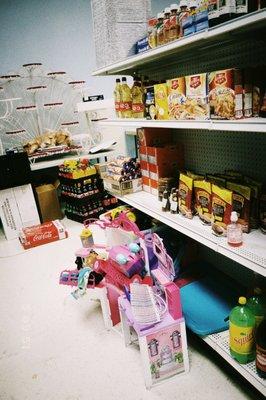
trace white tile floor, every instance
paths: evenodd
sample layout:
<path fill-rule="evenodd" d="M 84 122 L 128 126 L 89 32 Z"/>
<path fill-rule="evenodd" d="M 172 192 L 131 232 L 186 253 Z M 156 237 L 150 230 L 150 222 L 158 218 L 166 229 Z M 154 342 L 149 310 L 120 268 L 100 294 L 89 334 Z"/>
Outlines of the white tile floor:
<path fill-rule="evenodd" d="M 223 400 L 258 399 L 258 394 L 249 387 L 247 383 L 221 368 L 211 356 L 212 352 L 201 343 L 191 338 L 189 342 L 189 352 L 191 369 L 188 375 L 174 379 L 148 391 L 144 387 L 139 354 L 137 347 L 125 348 L 122 340 L 117 333 L 105 330 L 98 303 L 88 301 L 85 297 L 77 301 L 70 295 L 71 287 L 59 286 L 58 279 L 60 271 L 67 267 L 74 268 L 74 252 L 80 245 L 78 235 L 82 225 L 66 221 L 71 233 L 68 239 L 52 243 L 26 251 L 21 250 L 20 246 L 9 246 L 2 240 L 0 244 L 0 400 L 117 400 L 126 398 L 128 400 L 175 399 L 208 399 Z M 13 253 L 21 253 L 14 256 L 9 256 Z"/>

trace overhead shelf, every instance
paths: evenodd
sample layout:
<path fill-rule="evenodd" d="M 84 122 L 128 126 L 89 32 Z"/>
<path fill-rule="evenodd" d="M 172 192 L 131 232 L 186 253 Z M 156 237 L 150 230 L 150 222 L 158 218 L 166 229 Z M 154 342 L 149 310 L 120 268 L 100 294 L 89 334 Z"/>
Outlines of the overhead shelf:
<path fill-rule="evenodd" d="M 214 43 L 221 43 L 232 39 L 232 36 L 254 33 L 256 30 L 260 29 L 266 25 L 266 9 L 257 11 L 215 27 L 180 39 L 172 42 L 133 56 L 96 70 L 91 74 L 94 76 L 99 76 L 117 74 L 131 74 L 139 68 L 148 68 L 153 65 L 156 60 L 157 64 L 159 60 L 163 61 L 166 65 L 176 59 L 176 56 L 192 50 L 196 48 L 199 49 L 213 44 Z"/>
<path fill-rule="evenodd" d="M 135 119 L 107 119 L 96 122 L 102 126 L 118 126 L 126 128 L 133 128 L 144 127 L 161 128 L 184 129 L 194 129 L 226 131 L 259 132 L 266 132 L 266 118 L 252 118 L 240 120 L 174 120 L 157 120 Z"/>
<path fill-rule="evenodd" d="M 37 161 L 31 164 L 30 166 L 32 171 L 39 170 L 40 170 L 53 167 L 58 166 L 64 162 L 66 160 L 77 160 L 81 158 L 92 159 L 96 159 L 109 156 L 111 154 L 112 154 L 113 150 L 108 150 L 110 151 L 101 152 L 90 154 L 70 155 L 66 155 L 62 157 L 44 161 Z"/>
<path fill-rule="evenodd" d="M 228 342 L 229 344 L 229 331 L 226 331 L 214 334 L 202 338 L 205 342 L 224 358 L 231 366 L 235 369 L 245 378 L 259 391 L 265 396 L 266 394 L 266 381 L 258 376 L 256 372 L 255 362 L 254 361 L 247 364 L 240 364 L 233 359 L 230 354 L 229 347 Z"/>
<path fill-rule="evenodd" d="M 120 200 L 153 217 L 165 224 L 195 240 L 213 250 L 239 263 L 249 269 L 266 277 L 266 236 L 262 234 L 259 230 L 252 231 L 248 234 L 244 234 L 244 242 L 242 246 L 238 248 L 230 247 L 227 243 L 225 238 L 215 236 L 212 232 L 210 226 L 203 225 L 197 216 L 190 220 L 178 214 L 172 214 L 169 212 L 163 212 L 161 209 L 162 206 L 155 196 L 146 192 L 143 191 L 121 197 L 118 197 Z"/>

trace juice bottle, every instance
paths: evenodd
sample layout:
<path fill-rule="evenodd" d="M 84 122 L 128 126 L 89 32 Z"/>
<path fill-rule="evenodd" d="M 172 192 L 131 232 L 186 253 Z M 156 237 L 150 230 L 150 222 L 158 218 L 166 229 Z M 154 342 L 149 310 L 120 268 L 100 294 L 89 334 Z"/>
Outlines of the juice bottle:
<path fill-rule="evenodd" d="M 117 78 L 116 81 L 115 90 L 114 88 L 114 93 L 115 109 L 116 115 L 118 118 L 121 117 L 121 113 L 120 109 L 121 103 L 121 83 L 119 78 Z"/>
<path fill-rule="evenodd" d="M 175 40 L 179 38 L 180 31 L 179 20 L 179 14 L 178 12 L 179 8 L 177 4 L 171 4 L 170 9 L 171 13 L 170 17 L 169 36 L 169 41 L 171 41 Z"/>
<path fill-rule="evenodd" d="M 257 288 L 254 288 L 254 292 L 253 296 L 249 298 L 247 302 L 247 306 L 253 314 L 255 318 L 256 328 L 257 331 L 258 327 L 266 315 L 266 303 L 261 290 L 259 287 L 255 287 Z"/>
<path fill-rule="evenodd" d="M 164 26 L 163 22 L 164 18 L 164 14 L 162 13 L 158 13 L 157 18 L 156 32 L 157 42 L 157 46 L 165 44 L 164 43 Z"/>
<path fill-rule="evenodd" d="M 241 246 L 243 244 L 243 240 L 242 235 L 243 237 L 242 229 L 241 225 L 237 223 L 238 219 L 238 216 L 236 211 L 233 211 L 231 214 L 231 225 L 230 223 L 227 227 L 227 241 L 230 246 L 237 247 Z"/>
<path fill-rule="evenodd" d="M 163 29 L 164 31 L 164 43 L 168 43 L 169 41 L 170 23 L 170 16 L 171 12 L 170 7 L 166 7 L 164 11 Z"/>
<path fill-rule="evenodd" d="M 266 319 L 264 319 L 259 326 L 257 330 L 256 337 L 256 370 L 258 374 L 261 378 L 266 379 Z"/>
<path fill-rule="evenodd" d="M 230 352 L 231 356 L 237 360 L 240 364 L 245 364 L 255 359 L 254 338 L 255 318 L 253 314 L 246 305 L 246 297 L 239 297 L 238 301 L 239 305 L 233 308 L 230 314 L 229 319 L 229 338 Z"/>
<path fill-rule="evenodd" d="M 121 100 L 120 107 L 121 117 L 124 118 L 131 118 L 132 114 L 132 101 L 131 90 L 128 85 L 127 82 L 126 77 L 122 77 L 122 81 L 120 95 L 120 102 Z"/>
<path fill-rule="evenodd" d="M 135 77 L 133 85 L 131 90 L 132 100 L 132 117 L 135 118 L 143 118 L 144 116 L 144 103 L 143 98 L 144 100 L 144 94 L 142 86 L 142 84 L 139 77 Z"/>
<path fill-rule="evenodd" d="M 212 27 L 218 24 L 219 24 L 219 0 L 208 0 L 208 15 L 209 27 Z"/>

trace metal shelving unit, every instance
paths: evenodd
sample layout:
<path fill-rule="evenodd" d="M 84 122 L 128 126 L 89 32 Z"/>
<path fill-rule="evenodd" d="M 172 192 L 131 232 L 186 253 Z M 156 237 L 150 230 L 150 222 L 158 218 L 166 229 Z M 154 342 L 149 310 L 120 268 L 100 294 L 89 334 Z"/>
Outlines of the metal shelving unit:
<path fill-rule="evenodd" d="M 266 64 L 266 10 L 263 9 L 207 30 L 128 58 L 94 71 L 93 76 L 99 76 L 120 74 L 131 75 L 135 73 L 146 75 L 155 80 L 167 79 L 204 72 L 235 67 L 247 67 Z M 152 121 L 144 119 L 111 119 L 98 122 L 103 126 L 118 126 L 128 128 L 146 127 L 176 129 L 177 140 L 181 140 L 185 147 L 185 153 L 186 167 L 201 173 L 208 172 L 221 172 L 221 168 L 237 168 L 246 174 L 250 173 L 257 179 L 265 179 L 265 158 L 261 151 L 266 145 L 266 119 L 251 118 L 238 121 L 213 121 L 208 120 L 200 121 Z M 197 217 L 189 220 L 179 215 L 175 215 L 161 211 L 161 203 L 151 194 L 143 191 L 119 198 L 124 202 L 157 219 L 202 244 L 208 248 L 238 263 L 242 274 L 252 271 L 266 277 L 266 237 L 258 230 L 244 235 L 244 244 L 239 248 L 230 248 L 227 244 L 226 239 L 214 236 L 211 232 L 211 228 L 203 225 Z M 266 383 L 256 374 L 254 362 L 246 365 L 240 365 L 230 356 L 228 344 L 228 331 L 201 338 L 209 345 L 258 390 L 265 395 L 266 391 Z"/>
<path fill-rule="evenodd" d="M 266 120 L 262 118 L 254 118 L 239 120 L 238 121 L 234 120 L 231 121 L 227 120 L 222 120 L 218 121 L 212 120 L 178 120 L 174 121 L 170 120 L 157 120 L 135 119 L 120 119 L 108 119 L 96 122 L 102 126 L 118 126 L 126 128 L 135 128 L 146 127 L 157 128 L 180 129 L 199 129 L 213 131 L 226 131 L 233 132 L 237 131 L 246 132 L 261 132 L 266 133 Z"/>

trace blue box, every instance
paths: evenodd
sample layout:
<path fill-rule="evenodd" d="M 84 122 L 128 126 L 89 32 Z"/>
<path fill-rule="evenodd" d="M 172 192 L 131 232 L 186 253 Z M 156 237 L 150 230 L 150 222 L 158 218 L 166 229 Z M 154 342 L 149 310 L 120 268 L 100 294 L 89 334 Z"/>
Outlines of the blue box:
<path fill-rule="evenodd" d="M 206 10 L 199 12 L 195 15 L 195 21 L 198 25 L 198 23 L 204 21 L 208 21 L 208 11 Z"/>
<path fill-rule="evenodd" d="M 209 24 L 208 20 L 204 20 L 206 21 L 203 21 L 199 23 L 196 24 L 196 32 L 197 32 L 208 29 L 209 28 Z"/>
<path fill-rule="evenodd" d="M 187 28 L 192 26 L 194 22 L 194 14 L 193 16 L 189 16 L 183 20 L 182 21 L 182 26 L 183 30 Z"/>
<path fill-rule="evenodd" d="M 148 40 L 148 37 L 144 37 L 146 38 L 140 39 L 140 40 L 136 42 L 136 54 L 149 50 L 150 48 Z"/>
<path fill-rule="evenodd" d="M 190 35 L 196 32 L 196 28 L 195 25 L 193 25 L 189 27 L 185 29 L 184 28 L 183 35 L 186 36 Z"/>

